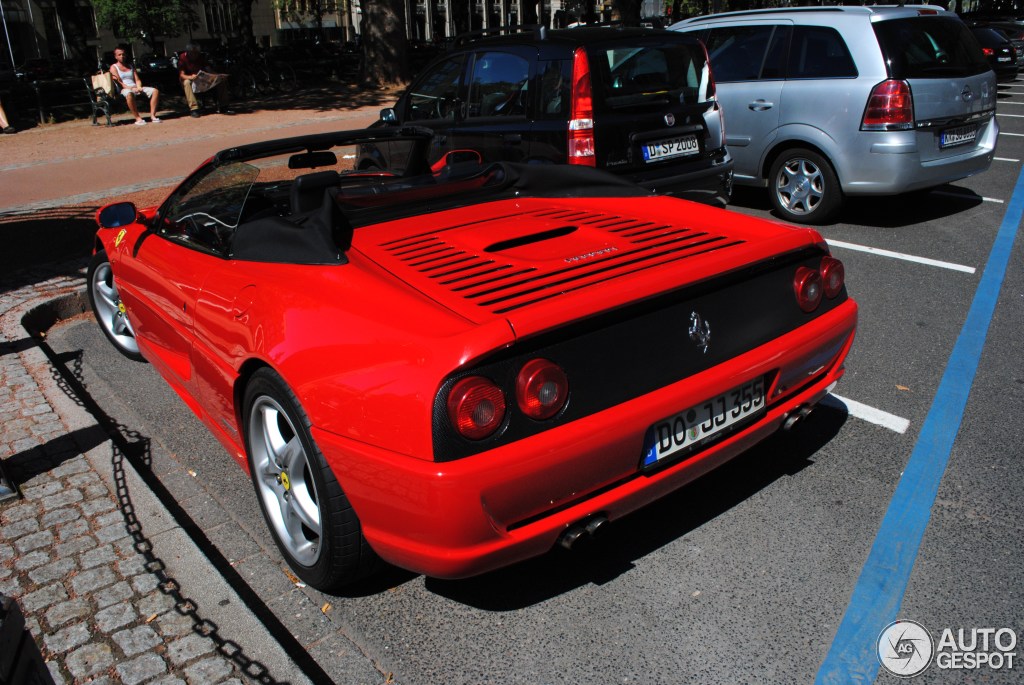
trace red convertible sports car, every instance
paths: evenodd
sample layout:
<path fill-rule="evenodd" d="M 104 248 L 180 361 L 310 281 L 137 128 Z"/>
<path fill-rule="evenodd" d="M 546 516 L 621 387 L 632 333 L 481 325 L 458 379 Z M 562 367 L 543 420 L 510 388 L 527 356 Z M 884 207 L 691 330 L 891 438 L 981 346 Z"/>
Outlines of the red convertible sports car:
<path fill-rule="evenodd" d="M 837 383 L 854 337 L 858 307 L 845 291 L 843 267 L 817 233 L 662 196 L 593 169 L 552 165 L 481 164 L 473 152 L 455 151 L 432 168 L 425 164 L 430 132 L 376 129 L 279 140 L 224 150 L 205 162 L 158 207 L 140 210 L 126 202 L 103 207 L 88 279 L 89 298 L 102 331 L 123 354 L 150 362 L 249 473 L 275 543 L 300 579 L 326 591 L 370 573 L 381 560 L 435 577 L 456 578 L 477 574 L 566 546 L 694 479 L 804 415 Z M 350 170 L 360 145 L 409 140 L 412 158 L 402 175 Z"/>

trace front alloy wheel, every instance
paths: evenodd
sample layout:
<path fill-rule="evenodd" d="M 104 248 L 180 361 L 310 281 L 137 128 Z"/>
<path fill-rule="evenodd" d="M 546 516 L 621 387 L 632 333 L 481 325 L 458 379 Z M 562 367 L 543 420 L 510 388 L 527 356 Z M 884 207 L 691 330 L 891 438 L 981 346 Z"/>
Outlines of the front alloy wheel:
<path fill-rule="evenodd" d="M 93 256 L 87 272 L 88 296 L 95 317 L 102 331 L 118 351 L 127 357 L 137 361 L 143 361 L 135 334 L 118 292 L 111 266 L 105 252 L 100 251 Z"/>

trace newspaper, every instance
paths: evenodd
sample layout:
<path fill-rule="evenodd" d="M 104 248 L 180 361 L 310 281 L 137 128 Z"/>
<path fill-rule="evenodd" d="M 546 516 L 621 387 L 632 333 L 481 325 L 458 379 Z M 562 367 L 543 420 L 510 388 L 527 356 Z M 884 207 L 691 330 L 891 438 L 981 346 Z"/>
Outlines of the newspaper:
<path fill-rule="evenodd" d="M 227 80 L 228 76 L 224 74 L 216 74 L 203 71 L 199 71 L 192 82 L 192 88 L 194 93 L 203 93 L 215 87 L 219 84 Z"/>

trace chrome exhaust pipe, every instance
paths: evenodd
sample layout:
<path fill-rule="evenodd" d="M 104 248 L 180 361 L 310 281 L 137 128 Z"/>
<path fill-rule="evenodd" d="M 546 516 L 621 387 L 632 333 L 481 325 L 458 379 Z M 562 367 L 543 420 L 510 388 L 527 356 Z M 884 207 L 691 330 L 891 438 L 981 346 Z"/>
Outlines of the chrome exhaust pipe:
<path fill-rule="evenodd" d="M 802 405 L 789 414 L 782 425 L 783 430 L 789 431 L 809 415 L 813 411 L 813 407 L 806 405 Z"/>
<path fill-rule="evenodd" d="M 591 539 L 597 536 L 605 527 L 609 521 L 607 517 L 603 515 L 595 515 L 571 525 L 559 536 L 558 544 L 569 551 L 582 539 Z"/>

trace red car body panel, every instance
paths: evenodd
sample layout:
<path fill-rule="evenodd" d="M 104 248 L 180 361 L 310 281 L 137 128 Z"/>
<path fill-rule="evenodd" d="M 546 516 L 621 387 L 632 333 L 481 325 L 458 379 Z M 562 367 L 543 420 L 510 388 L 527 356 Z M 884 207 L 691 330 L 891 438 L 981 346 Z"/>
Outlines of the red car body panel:
<path fill-rule="evenodd" d="M 704 371 L 580 419 L 454 461 L 436 461 L 432 421 L 437 393 L 452 374 L 495 352 L 566 325 L 791 252 L 824 245 L 816 231 L 784 226 L 674 199 L 649 197 L 625 199 L 523 199 L 501 200 L 358 228 L 345 265 L 325 266 L 244 262 L 192 250 L 157 236 L 143 224 L 100 230 L 97 237 L 110 259 L 142 352 L 244 468 L 247 464 L 241 434 L 241 387 L 253 365 L 272 366 L 294 392 L 313 425 L 313 436 L 360 519 L 366 539 L 383 560 L 436 577 L 464 577 L 546 552 L 570 525 L 599 513 L 612 521 L 697 478 L 775 431 L 794 410 L 818 402 L 839 378 L 856 328 L 857 306 L 849 299 L 781 336 Z M 649 473 L 639 469 L 645 431 L 655 422 L 760 376 L 767 378 L 765 415 L 684 460 Z M 491 260 L 495 268 L 523 274 L 496 299 L 453 284 L 432 265 L 454 274 L 461 258 Z M 410 250 L 394 247 L 421 240 L 436 241 L 436 255 L 409 258 Z M 686 235 L 651 238 L 682 225 Z"/>

